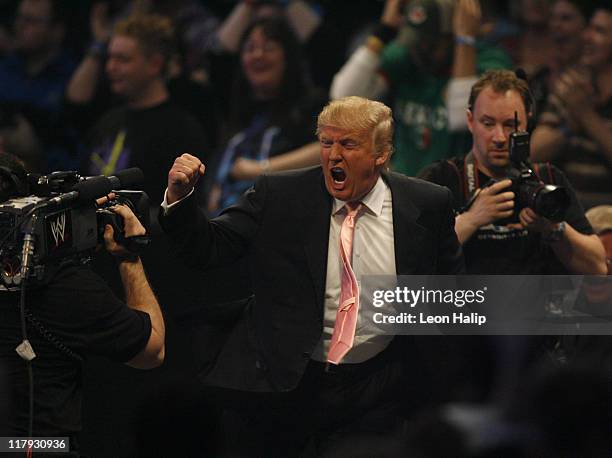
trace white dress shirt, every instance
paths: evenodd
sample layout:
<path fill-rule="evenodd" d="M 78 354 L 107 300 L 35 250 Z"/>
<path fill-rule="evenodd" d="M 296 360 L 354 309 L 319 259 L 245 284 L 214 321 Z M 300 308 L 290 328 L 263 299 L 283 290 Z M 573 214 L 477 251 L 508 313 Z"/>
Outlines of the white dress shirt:
<path fill-rule="evenodd" d="M 352 265 L 359 284 L 363 275 L 396 275 L 391 191 L 385 182 L 380 177 L 374 187 L 361 201 L 364 205 L 356 221 L 353 242 Z M 344 202 L 334 198 L 330 224 L 326 281 L 325 289 L 323 334 L 312 355 L 313 359 L 322 362 L 326 361 L 340 298 L 341 275 L 342 263 L 339 251 L 339 237 L 341 227 L 347 212 Z M 343 359 L 341 363 L 358 363 L 368 360 L 386 348 L 394 336 L 375 334 L 370 326 L 366 326 L 360 309 L 358 318 L 354 346 Z"/>

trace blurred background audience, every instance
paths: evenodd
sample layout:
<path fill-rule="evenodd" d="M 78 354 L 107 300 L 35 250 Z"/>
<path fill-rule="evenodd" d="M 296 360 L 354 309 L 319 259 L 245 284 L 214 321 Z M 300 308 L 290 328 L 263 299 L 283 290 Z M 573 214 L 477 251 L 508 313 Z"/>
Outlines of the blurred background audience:
<path fill-rule="evenodd" d="M 36 169 L 54 170 L 74 167 L 77 157 L 77 134 L 67 122 L 63 107 L 65 87 L 75 68 L 75 60 L 63 43 L 67 33 L 67 11 L 65 2 L 49 0 L 23 0 L 18 3 L 14 16 L 12 44 L 0 61 L 0 105 L 3 121 L 3 136 L 21 157 Z"/>
<path fill-rule="evenodd" d="M 510 65 L 509 58 L 501 51 L 478 41 L 482 14 L 478 0 L 416 0 L 409 2 L 387 0 L 379 23 L 363 45 L 356 50 L 335 77 L 331 89 L 331 98 L 356 95 L 388 101 L 393 110 L 396 124 L 395 151 L 392 157 L 393 169 L 409 175 L 414 175 L 431 162 L 463 153 L 470 146 L 465 119 L 465 110 L 469 90 L 479 74 L 488 69 L 504 68 Z"/>
<path fill-rule="evenodd" d="M 576 66 L 568 69 L 557 79 L 548 96 L 546 105 L 539 118 L 539 123 L 533 134 L 532 143 L 532 157 L 534 161 L 550 161 L 560 166 L 576 189 L 583 204 L 588 207 L 612 202 L 612 7 L 608 1 L 607 6 L 596 6 L 589 22 L 582 34 L 582 54 Z"/>
<path fill-rule="evenodd" d="M 230 100 L 229 117 L 215 175 L 215 182 L 209 198 L 209 210 L 213 213 L 230 205 L 252 185 L 254 179 L 264 172 L 288 170 L 317 164 L 319 160 L 319 146 L 314 134 L 316 117 L 326 102 L 323 92 L 312 87 L 301 53 L 298 41 L 288 24 L 281 18 L 265 18 L 256 20 L 245 32 L 240 47 L 240 57 Z"/>
<path fill-rule="evenodd" d="M 116 24 L 110 40 L 105 69 L 110 83 L 111 92 L 124 102 L 120 105 L 103 114 L 93 127 L 87 139 L 89 155 L 81 169 L 90 175 L 102 174 L 113 175 L 116 171 L 131 167 L 140 167 L 146 176 L 143 188 L 155 204 L 163 199 L 165 171 L 170 168 L 178 151 L 190 151 L 208 163 L 206 155 L 208 147 L 203 128 L 194 117 L 172 101 L 166 82 L 166 76 L 170 70 L 175 45 L 171 21 L 163 16 L 152 14 L 139 14 L 123 19 Z"/>

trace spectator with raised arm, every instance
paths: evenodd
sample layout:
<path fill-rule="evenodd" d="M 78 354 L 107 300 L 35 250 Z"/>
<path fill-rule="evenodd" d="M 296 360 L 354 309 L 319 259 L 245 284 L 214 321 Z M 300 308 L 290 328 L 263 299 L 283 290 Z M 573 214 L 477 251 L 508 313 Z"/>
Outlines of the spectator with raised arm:
<path fill-rule="evenodd" d="M 532 157 L 537 161 L 551 161 L 560 166 L 578 192 L 578 196 L 586 207 L 612 202 L 612 8 L 602 2 L 595 10 L 583 35 L 584 45 L 580 67 L 568 70 L 558 80 L 548 99 L 548 103 L 532 136 Z"/>
<path fill-rule="evenodd" d="M 216 137 L 217 125 L 211 89 L 209 56 L 219 48 L 216 36 L 218 25 L 217 17 L 195 0 L 168 1 L 156 0 L 157 1 L 136 2 L 97 1 L 92 4 L 90 11 L 90 24 L 91 44 L 83 56 L 67 87 L 66 97 L 74 119 L 81 129 L 87 130 L 101 114 L 121 102 L 111 89 L 105 70 L 109 43 L 115 23 L 134 14 L 159 14 L 170 19 L 176 32 L 177 46 L 169 60 L 168 71 L 166 75 L 168 90 L 177 104 L 195 116 L 202 125 L 211 144 Z"/>
<path fill-rule="evenodd" d="M 583 45 L 582 35 L 590 15 L 589 9 L 581 2 L 577 0 L 556 0 L 551 5 L 548 23 L 550 36 L 554 44 L 551 52 L 547 54 L 549 62 L 538 70 L 535 74 L 529 75 L 529 83 L 536 102 L 535 121 L 543 110 L 548 96 L 560 76 L 566 71 L 578 65 L 582 54 Z"/>
<path fill-rule="evenodd" d="M 238 2 L 232 11 L 219 28 L 217 36 L 220 50 L 232 53 L 238 53 L 240 49 L 240 41 L 245 31 L 253 21 L 267 17 L 281 18 L 286 21 L 303 47 L 303 54 L 307 64 L 307 70 L 315 85 L 327 90 L 335 73 L 344 57 L 345 47 L 344 37 L 339 36 L 340 32 L 334 14 L 339 15 L 346 26 L 346 15 L 354 12 L 354 5 L 348 5 L 350 12 L 344 11 L 347 7 L 341 2 L 330 2 L 324 6 L 321 1 L 295 0 L 284 1 L 266 0 L 244 0 Z M 330 11 L 335 9 L 342 11 Z"/>
<path fill-rule="evenodd" d="M 286 22 L 281 19 L 268 18 L 256 21 L 246 30 L 241 47 L 241 57 L 231 98 L 229 127 L 216 171 L 215 182 L 209 201 L 209 210 L 214 212 L 233 203 L 253 182 L 261 173 L 299 168 L 317 164 L 319 150 L 313 127 L 317 113 L 325 102 L 324 95 L 312 88 L 304 74 L 300 45 Z"/>
<path fill-rule="evenodd" d="M 387 0 L 379 26 L 363 45 L 355 51 L 341 70 L 336 75 L 330 92 L 333 99 L 348 95 L 357 95 L 378 99 L 390 96 L 397 126 L 392 164 L 397 171 L 413 175 L 434 160 L 461 153 L 469 141 L 464 135 L 467 131 L 464 114 L 464 104 L 471 86 L 482 71 L 491 68 L 509 67 L 510 61 L 503 53 L 477 41 L 481 14 L 478 0 L 461 0 L 455 3 L 449 0 L 414 0 L 405 4 L 399 0 Z"/>
<path fill-rule="evenodd" d="M 164 184 L 163 180 L 164 168 L 170 164 L 175 151 L 190 150 L 203 155 L 207 148 L 206 140 L 201 126 L 194 117 L 179 107 L 171 98 L 165 79 L 174 47 L 173 32 L 170 20 L 160 15 L 136 15 L 119 22 L 115 27 L 110 43 L 106 71 L 110 81 L 112 93 L 123 100 L 124 104 L 107 112 L 95 125 L 88 138 L 89 154 L 87 162 L 81 167 L 89 174 L 101 174 L 110 175 L 119 170 L 134 166 L 142 168 L 145 176 L 143 188 L 153 200 L 162 199 Z"/>

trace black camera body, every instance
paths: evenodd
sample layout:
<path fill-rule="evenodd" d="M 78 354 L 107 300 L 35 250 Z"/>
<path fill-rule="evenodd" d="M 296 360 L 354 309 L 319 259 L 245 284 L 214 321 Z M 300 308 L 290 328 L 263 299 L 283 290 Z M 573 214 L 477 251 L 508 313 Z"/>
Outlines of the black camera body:
<path fill-rule="evenodd" d="M 123 219 L 109 208 L 115 205 L 127 205 L 145 228 L 149 227 L 150 220 L 149 201 L 147 194 L 142 191 L 132 190 L 114 190 L 115 198 L 98 207 L 96 211 L 98 234 L 98 242 L 103 243 L 103 239 L 104 229 L 106 225 L 111 225 L 113 229 L 115 241 L 129 250 L 133 252 L 138 252 L 149 244 L 150 240 L 148 237 L 125 237 Z"/>
<path fill-rule="evenodd" d="M 520 211 L 524 208 L 531 208 L 536 214 L 545 217 L 554 222 L 561 222 L 570 203 L 570 197 L 568 191 L 565 187 L 544 183 L 533 171 L 528 164 L 530 148 L 530 136 L 528 132 L 515 130 L 509 137 L 509 166 L 507 170 L 507 178 L 513 181 L 510 189 L 515 195 L 513 214 L 509 220 L 498 220 L 498 225 L 518 221 Z M 486 185 L 489 186 L 498 180 L 492 180 Z"/>
<path fill-rule="evenodd" d="M 83 177 L 74 172 L 57 172 L 44 176 L 29 175 L 25 191 L 28 195 L 12 198 L 0 204 L 0 259 L 2 263 L 0 271 L 0 289 L 18 289 L 26 276 L 29 284 L 45 284 L 58 268 L 70 263 L 84 263 L 90 260 L 92 254 L 103 238 L 104 226 L 109 223 L 114 227 L 116 242 L 126 244 L 128 249 L 135 251 L 141 246 L 148 244 L 148 237 L 143 237 L 136 241 L 131 237 L 126 241 L 123 231 L 123 220 L 109 209 L 112 205 L 124 204 L 129 206 L 145 227 L 149 228 L 149 197 L 142 191 L 125 190 L 113 191 L 115 198 L 101 206 L 97 206 L 96 199 L 107 195 L 116 185 L 127 184 L 137 175 L 142 176 L 142 171 L 127 173 L 128 180 L 112 177 Z"/>

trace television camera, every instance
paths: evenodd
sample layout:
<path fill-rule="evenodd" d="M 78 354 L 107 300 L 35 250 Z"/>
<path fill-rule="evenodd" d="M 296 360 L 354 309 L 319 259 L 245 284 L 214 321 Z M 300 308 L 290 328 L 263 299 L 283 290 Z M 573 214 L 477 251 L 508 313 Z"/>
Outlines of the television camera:
<path fill-rule="evenodd" d="M 0 258 L 2 265 L 0 272 L 0 289 L 18 290 L 27 280 L 28 284 L 44 284 L 58 268 L 69 263 L 83 263 L 89 260 L 98 243 L 102 243 L 105 224 L 113 226 L 116 241 L 135 253 L 150 242 L 149 236 L 125 237 L 122 218 L 108 208 L 120 203 L 129 206 L 145 228 L 149 228 L 149 200 L 147 194 L 141 191 L 127 189 L 144 181 L 142 171 L 137 168 L 126 169 L 113 176 L 82 176 L 73 171 L 61 171 L 42 176 L 28 173 L 26 183 L 22 183 L 9 169 L 0 166 L 0 173 L 13 184 L 17 196 L 0 203 Z M 115 196 L 101 205 L 96 204 L 97 199 L 107 196 L 112 192 Z"/>

